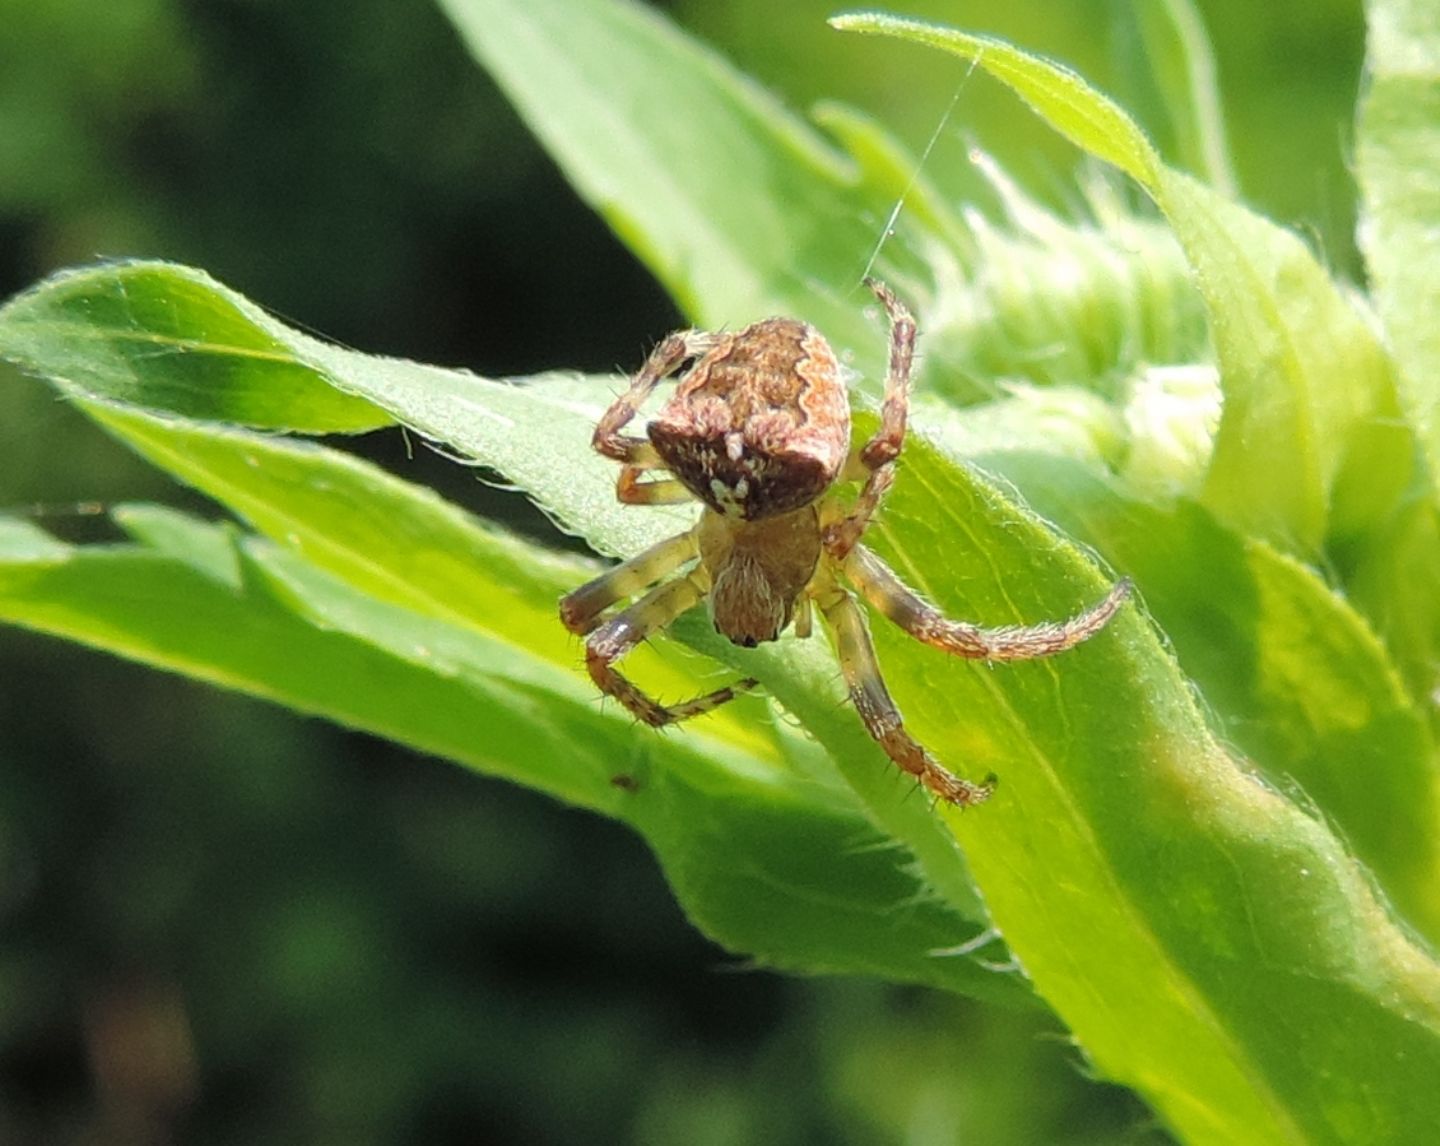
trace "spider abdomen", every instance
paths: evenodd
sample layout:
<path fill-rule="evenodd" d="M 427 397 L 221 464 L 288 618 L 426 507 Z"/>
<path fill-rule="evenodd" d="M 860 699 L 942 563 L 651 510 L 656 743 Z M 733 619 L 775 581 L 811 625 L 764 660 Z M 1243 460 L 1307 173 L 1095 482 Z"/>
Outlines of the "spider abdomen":
<path fill-rule="evenodd" d="M 849 408 L 837 361 L 827 342 L 812 326 L 792 319 L 772 318 L 733 333 L 717 335 L 712 346 L 698 358 L 648 428 L 649 439 L 679 481 L 712 510 L 727 517 L 753 521 L 797 510 L 816 501 L 838 477 L 849 446 L 850 426 Z"/>

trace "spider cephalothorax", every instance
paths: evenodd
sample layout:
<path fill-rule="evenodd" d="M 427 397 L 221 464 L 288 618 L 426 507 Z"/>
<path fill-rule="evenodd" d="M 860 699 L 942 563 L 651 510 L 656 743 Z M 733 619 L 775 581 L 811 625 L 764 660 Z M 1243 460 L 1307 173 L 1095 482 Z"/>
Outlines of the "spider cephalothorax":
<path fill-rule="evenodd" d="M 626 504 L 657 504 L 699 500 L 704 507 L 695 527 L 648 549 L 564 597 L 559 608 L 565 625 L 586 635 L 587 665 L 596 684 L 647 724 L 661 725 L 709 711 L 755 683 L 749 679 L 680 705 L 663 706 L 639 690 L 613 667 L 632 647 L 706 599 L 716 629 L 739 646 L 774 640 L 793 621 L 797 637 L 810 636 L 813 603 L 833 627 L 841 665 L 853 701 L 871 735 L 897 764 L 946 801 L 973 805 L 989 797 L 993 783 L 973 783 L 951 774 L 909 735 L 879 673 L 864 614 L 844 583 L 850 583 L 884 615 L 919 640 L 963 657 L 990 660 L 1032 659 L 1066 650 L 1103 628 L 1129 593 L 1124 579 L 1095 607 L 1071 619 L 1023 628 L 988 629 L 947 619 L 917 597 L 860 540 L 892 480 L 905 429 L 916 326 L 907 310 L 883 284 L 866 280 L 891 317 L 891 343 L 880 430 L 862 447 L 850 450 L 850 413 L 840 368 L 827 342 L 813 327 L 793 319 L 771 318 L 733 333 L 678 332 L 665 339 L 596 426 L 594 449 L 622 463 L 616 494 Z M 675 393 L 649 424 L 647 439 L 621 433 L 659 382 L 687 365 Z M 840 480 L 864 480 L 859 498 L 847 509 L 828 494 Z M 602 622 L 605 609 L 637 595 L 639 600 Z"/>

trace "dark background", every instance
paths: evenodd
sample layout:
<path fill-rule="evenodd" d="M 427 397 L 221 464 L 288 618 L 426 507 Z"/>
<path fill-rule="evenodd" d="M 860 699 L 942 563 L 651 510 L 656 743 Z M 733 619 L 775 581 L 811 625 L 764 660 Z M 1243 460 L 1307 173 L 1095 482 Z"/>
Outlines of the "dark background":
<path fill-rule="evenodd" d="M 1079 1055 L 1050 1024 L 934 994 L 867 983 L 793 980 L 746 968 L 696 935 L 680 916 L 643 845 L 617 826 L 373 740 L 16 630 L 0 633 L 0 1142 L 753 1142 L 1106 1142 L 1154 1139 L 1145 1111 L 1124 1092 L 1085 1081 Z M 356 348 L 504 374 L 551 368 L 629 369 L 680 317 L 648 274 L 575 197 L 434 8 L 417 0 L 0 0 L 0 297 L 60 267 L 112 256 L 167 257 L 194 264 L 291 320 Z M 1332 264 L 1354 274 L 1352 193 L 1345 166 L 1364 35 L 1358 2 L 1201 3 L 1214 40 L 1244 194 L 1265 212 L 1309 231 Z M 683 0 L 659 6 L 800 106 L 840 97 L 872 111 L 919 152 L 957 88 L 953 61 L 826 30 L 831 3 Z M 67 538 L 105 537 L 105 521 L 75 513 L 75 502 L 152 499 L 195 508 L 199 503 L 109 441 L 39 384 L 0 368 L 0 508 L 32 515 Z M 911 1 L 904 10 L 1003 35 L 1071 63 L 1165 134 L 1138 67 L 1127 4 L 1077 0 Z M 926 171 L 960 198 L 969 142 L 989 147 L 1044 200 L 1074 209 L 1074 155 L 993 84 L 969 81 Z M 540 517 L 389 432 L 364 446 L 411 477 L 538 536 Z"/>

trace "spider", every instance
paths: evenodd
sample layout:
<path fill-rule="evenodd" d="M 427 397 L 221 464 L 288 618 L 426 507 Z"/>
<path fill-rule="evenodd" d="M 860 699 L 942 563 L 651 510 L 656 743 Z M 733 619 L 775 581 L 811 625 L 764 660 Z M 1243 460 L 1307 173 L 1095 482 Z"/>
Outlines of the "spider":
<path fill-rule="evenodd" d="M 663 340 L 597 424 L 591 444 L 602 455 L 622 464 L 615 491 L 621 504 L 656 505 L 698 500 L 704 505 L 696 526 L 639 553 L 562 598 L 559 616 L 570 631 L 586 636 L 586 666 L 596 685 L 647 725 L 661 726 L 711 711 L 757 683 L 749 678 L 681 704 L 662 705 L 640 690 L 614 667 L 633 647 L 704 601 L 717 631 L 741 647 L 775 640 L 793 622 L 796 637 L 810 637 L 816 607 L 832 627 L 844 681 L 866 729 L 894 763 L 945 802 L 978 805 L 994 791 L 994 776 L 978 784 L 951 773 L 908 733 L 880 673 L 865 614 L 847 584 L 915 639 L 961 657 L 994 661 L 1037 659 L 1069 649 L 1103 628 L 1130 593 L 1124 578 L 1095 606 L 1067 620 L 993 629 L 948 619 L 918 597 L 860 540 L 891 485 L 904 438 L 917 326 L 905 306 L 882 282 L 865 280 L 890 318 L 889 363 L 878 430 L 863 446 L 850 450 L 850 411 L 838 361 L 822 334 L 804 322 L 777 316 L 732 333 L 677 331 Z M 678 388 L 640 437 L 621 433 L 660 381 L 679 373 Z M 864 481 L 858 497 L 847 509 L 831 491 L 841 481 Z M 637 596 L 637 600 L 605 619 L 607 609 Z"/>

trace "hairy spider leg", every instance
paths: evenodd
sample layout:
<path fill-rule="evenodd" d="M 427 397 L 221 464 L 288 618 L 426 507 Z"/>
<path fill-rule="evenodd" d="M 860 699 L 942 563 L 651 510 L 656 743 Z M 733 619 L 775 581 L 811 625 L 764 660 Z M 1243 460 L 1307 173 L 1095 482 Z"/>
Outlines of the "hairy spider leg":
<path fill-rule="evenodd" d="M 870 474 L 850 512 L 825 527 L 822 540 L 826 553 L 837 562 L 843 562 L 859 543 L 895 478 L 893 464 L 888 464 Z"/>
<path fill-rule="evenodd" d="M 894 480 L 894 462 L 901 451 L 906 431 L 909 393 L 916 338 L 916 325 L 907 308 L 883 283 L 867 277 L 866 284 L 885 307 L 890 323 L 890 353 L 881 411 L 881 425 L 867 443 L 852 454 L 843 475 L 846 480 L 864 479 L 865 483 L 851 514 L 826 528 L 824 539 L 826 549 L 837 561 L 842 560 L 858 542 Z"/>
<path fill-rule="evenodd" d="M 596 627 L 601 613 L 613 604 L 641 593 L 689 560 L 698 557 L 698 539 L 692 529 L 660 542 L 614 567 L 563 597 L 559 606 L 562 623 L 573 633 L 584 635 Z"/>
<path fill-rule="evenodd" d="M 994 776 L 979 784 L 961 778 L 948 771 L 915 740 L 904 727 L 903 718 L 884 684 L 865 615 L 852 595 L 832 582 L 817 599 L 834 632 L 837 654 L 850 697 L 867 730 L 893 762 L 943 800 L 966 807 L 987 801 L 995 788 Z"/>
<path fill-rule="evenodd" d="M 616 670 L 614 664 L 647 637 L 664 628 L 703 599 L 709 588 L 702 572 L 698 571 L 687 576 L 659 585 L 640 600 L 593 631 L 586 640 L 587 667 L 594 682 L 606 694 L 613 697 L 644 723 L 657 727 L 697 716 L 733 699 L 739 692 L 753 687 L 757 682 L 749 678 L 681 704 L 666 706 L 651 698 Z"/>
<path fill-rule="evenodd" d="M 714 334 L 692 329 L 671 334 L 655 347 L 625 392 L 617 397 L 598 422 L 592 436 L 592 447 L 602 455 L 627 464 L 647 468 L 661 465 L 659 456 L 647 438 L 624 434 L 620 432 L 638 413 L 641 406 L 658 384 L 678 370 L 688 360 L 703 356 L 715 344 Z"/>
<path fill-rule="evenodd" d="M 1129 596 L 1132 587 L 1128 578 L 1119 580 L 1102 600 L 1084 612 L 1067 619 L 1028 626 L 985 628 L 969 623 L 951 620 L 915 595 L 878 556 L 861 544 L 856 546 L 842 564 L 844 575 L 882 614 L 917 640 L 962 658 L 992 661 L 1015 661 L 1047 657 L 1074 647 L 1102 629 Z"/>
<path fill-rule="evenodd" d="M 867 470 L 874 471 L 893 462 L 900 452 L 906 432 L 909 392 L 916 340 L 916 324 L 909 311 L 885 284 L 873 278 L 866 280 L 866 284 L 885 307 L 890 323 L 890 346 L 888 368 L 881 409 L 881 426 L 860 452 L 860 460 Z"/>
<path fill-rule="evenodd" d="M 619 432 L 637 415 L 642 404 L 661 381 L 674 373 L 688 360 L 701 356 L 714 345 L 714 336 L 703 331 L 689 330 L 671 334 L 656 346 L 625 392 L 617 398 L 601 417 L 592 436 L 592 446 L 601 455 L 624 463 L 616 485 L 617 500 L 625 504 L 676 504 L 692 498 L 681 482 L 672 479 L 640 480 L 648 471 L 666 469 L 658 453 L 648 439 Z"/>

